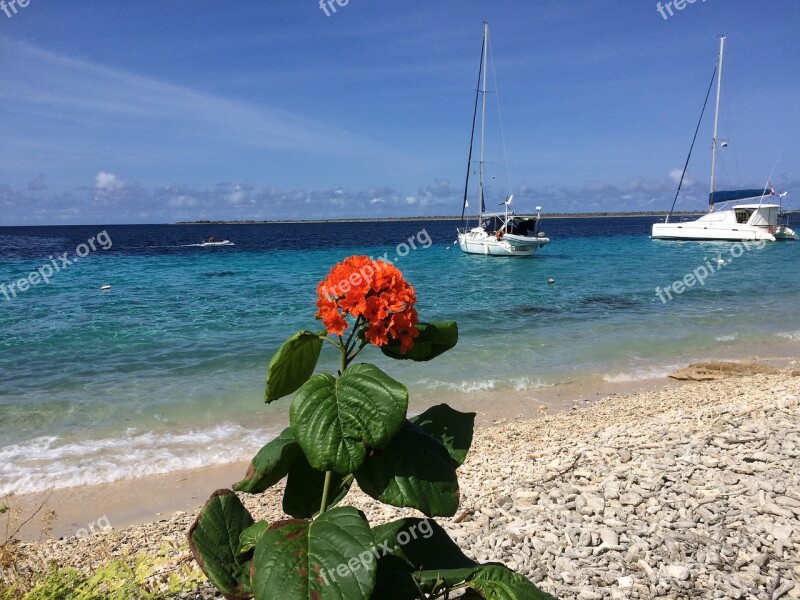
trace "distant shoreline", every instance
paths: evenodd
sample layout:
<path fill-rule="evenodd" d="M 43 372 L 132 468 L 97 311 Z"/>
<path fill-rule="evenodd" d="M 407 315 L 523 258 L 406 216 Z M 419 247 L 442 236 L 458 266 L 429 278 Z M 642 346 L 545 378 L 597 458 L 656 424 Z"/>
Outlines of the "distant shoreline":
<path fill-rule="evenodd" d="M 193 221 L 180 221 L 172 224 L 176 225 L 240 225 L 263 224 L 293 224 L 326 223 L 391 222 L 438 221 L 461 221 L 461 216 L 418 216 L 414 217 L 357 218 L 323 219 L 289 220 L 205 220 Z M 664 216 L 663 212 L 633 212 L 611 213 L 564 213 L 546 214 L 541 217 L 545 219 L 590 218 L 659 217 Z M 703 214 L 699 211 L 692 211 L 688 212 L 674 212 L 672 216 L 689 216 Z M 471 214 L 470 219 L 476 217 Z"/>

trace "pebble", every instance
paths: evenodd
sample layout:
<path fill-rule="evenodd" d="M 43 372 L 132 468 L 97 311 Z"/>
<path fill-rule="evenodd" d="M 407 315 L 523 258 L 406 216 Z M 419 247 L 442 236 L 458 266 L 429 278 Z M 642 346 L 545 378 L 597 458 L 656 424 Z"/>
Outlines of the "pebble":
<path fill-rule="evenodd" d="M 460 519 L 437 519 L 469 557 L 483 562 L 498 561 L 517 570 L 547 592 L 563 600 L 668 599 L 800 598 L 800 394 L 800 376 L 786 371 L 739 376 L 630 395 L 615 395 L 572 410 L 527 420 L 502 420 L 487 428 L 476 430 L 471 452 L 459 471 L 461 494 Z M 111 553 L 156 552 L 170 535 L 182 544 L 194 515 L 176 514 L 162 522 L 63 542 L 21 545 L 22 549 L 45 560 L 90 570 Z M 373 525 L 420 513 L 383 506 L 354 489 L 345 502 L 363 510 Z M 255 517 L 279 520 L 281 483 L 264 495 L 240 497 Z M 217 597 L 209 584 L 198 585 L 178 600 L 210 600 Z M 197 570 L 188 550 L 175 547 L 175 561 Z"/>
<path fill-rule="evenodd" d="M 666 573 L 671 577 L 680 581 L 684 581 L 690 578 L 690 570 L 684 565 L 670 565 L 666 567 Z"/>

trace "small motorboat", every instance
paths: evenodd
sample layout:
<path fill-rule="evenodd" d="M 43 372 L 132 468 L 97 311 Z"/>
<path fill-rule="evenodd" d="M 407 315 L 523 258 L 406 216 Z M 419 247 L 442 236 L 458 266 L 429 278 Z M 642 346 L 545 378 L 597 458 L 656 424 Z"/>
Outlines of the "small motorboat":
<path fill-rule="evenodd" d="M 205 247 L 232 246 L 235 244 L 229 240 L 220 240 L 213 236 L 208 239 L 209 240 L 205 240 L 198 246 Z"/>

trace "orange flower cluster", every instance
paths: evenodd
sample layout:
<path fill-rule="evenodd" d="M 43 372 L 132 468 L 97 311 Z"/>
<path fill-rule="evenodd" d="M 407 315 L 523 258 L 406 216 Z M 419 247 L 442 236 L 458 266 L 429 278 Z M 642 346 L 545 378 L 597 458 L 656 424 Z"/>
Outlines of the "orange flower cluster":
<path fill-rule="evenodd" d="M 394 265 L 381 261 L 375 261 L 365 256 L 352 256 L 333 267 L 329 275 L 318 285 L 317 318 L 321 319 L 329 334 L 342 335 L 349 325 L 346 317 L 363 318 L 366 327 L 364 335 L 374 346 L 385 346 L 391 338 L 401 341 L 401 352 L 404 353 L 413 346 L 414 340 L 419 334 L 417 327 L 418 314 L 414 306 L 416 299 L 414 288 L 403 278 L 402 274 Z"/>

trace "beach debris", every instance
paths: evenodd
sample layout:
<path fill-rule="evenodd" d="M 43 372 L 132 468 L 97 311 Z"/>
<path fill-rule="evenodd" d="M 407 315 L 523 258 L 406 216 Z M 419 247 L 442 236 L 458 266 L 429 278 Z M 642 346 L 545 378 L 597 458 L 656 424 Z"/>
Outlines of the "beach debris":
<path fill-rule="evenodd" d="M 677 380 L 707 381 L 724 379 L 730 377 L 779 372 L 776 368 L 766 365 L 755 363 L 746 363 L 713 361 L 692 364 L 687 367 L 669 374 L 669 378 Z"/>

